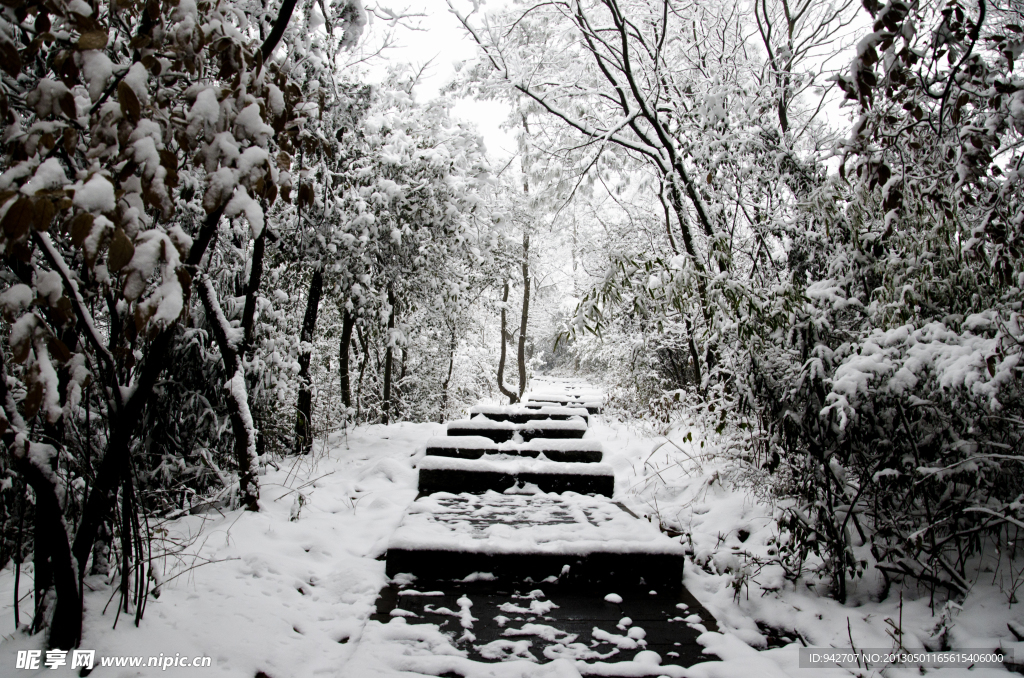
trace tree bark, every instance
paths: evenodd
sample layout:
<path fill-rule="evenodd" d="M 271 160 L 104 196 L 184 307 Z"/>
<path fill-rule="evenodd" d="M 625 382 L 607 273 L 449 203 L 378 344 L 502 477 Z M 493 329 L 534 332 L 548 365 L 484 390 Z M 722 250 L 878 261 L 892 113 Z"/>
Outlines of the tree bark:
<path fill-rule="evenodd" d="M 523 257 L 522 264 L 523 286 L 523 299 L 517 351 L 518 373 L 519 380 L 518 393 L 518 399 L 522 398 L 526 388 L 526 360 L 525 351 L 527 327 L 529 315 L 531 281 L 529 275 L 529 245 L 530 239 L 528 233 L 523 234 Z"/>
<path fill-rule="evenodd" d="M 234 439 L 234 450 L 239 472 L 239 493 L 240 501 L 249 511 L 258 511 L 259 487 L 257 473 L 258 469 L 254 459 L 256 445 L 254 424 L 248 405 L 248 393 L 246 389 L 246 402 L 242 403 L 236 397 L 236 392 L 229 393 L 226 401 Z M 227 336 L 227 321 L 222 312 L 212 284 L 205 276 L 197 285 L 208 321 L 221 354 L 223 364 L 228 382 L 244 374 L 240 357 Z"/>
<path fill-rule="evenodd" d="M 454 361 L 457 346 L 456 325 L 452 321 L 451 328 L 449 351 L 449 365 L 446 377 L 442 384 L 442 396 L 440 409 L 438 423 L 443 423 L 448 405 L 449 395 L 449 388 L 453 371 Z"/>
<path fill-rule="evenodd" d="M 701 369 L 700 364 L 699 357 L 693 337 L 692 325 L 690 320 L 687 316 L 685 323 L 687 330 L 688 347 L 689 349 L 694 371 L 694 379 L 697 387 L 700 388 L 702 383 Z"/>
<path fill-rule="evenodd" d="M 698 259 L 691 232 L 686 216 L 682 195 L 674 178 L 670 177 L 668 184 L 671 204 L 679 222 L 684 248 L 697 270 L 696 281 L 702 314 L 710 327 L 711 315 L 707 300 L 705 269 L 702 262 Z"/>
<path fill-rule="evenodd" d="M 386 344 L 382 409 L 382 423 L 386 425 L 390 423 L 390 414 L 392 381 L 393 359 L 392 331 L 395 326 L 395 298 L 392 287 L 389 284 L 387 292 L 390 311 L 387 326 L 387 330 L 385 338 Z"/>
<path fill-rule="evenodd" d="M 26 440 L 21 454 L 15 453 L 19 471 L 35 493 L 36 499 L 35 531 L 36 567 L 43 566 L 44 571 L 35 570 L 46 578 L 36 583 L 37 611 L 33 626 L 38 630 L 45 621 L 44 617 L 48 603 L 48 589 L 52 585 L 57 596 L 47 646 L 65 650 L 76 647 L 81 636 L 82 626 L 81 601 L 76 568 L 63 519 L 63 511 L 57 488 L 50 477 L 29 460 L 29 448 L 33 443 Z"/>
<path fill-rule="evenodd" d="M 361 410 L 363 387 L 366 367 L 368 362 L 369 354 L 369 348 L 365 337 L 360 326 L 356 327 L 357 336 L 359 340 L 359 344 L 363 353 L 360 363 L 359 376 L 356 397 L 356 419 L 358 420 L 361 414 Z"/>
<path fill-rule="evenodd" d="M 518 395 L 507 388 L 504 384 L 504 372 L 507 355 L 506 345 L 507 335 L 507 321 L 505 304 L 507 303 L 509 294 L 509 284 L 506 280 L 503 290 L 502 305 L 500 315 L 500 352 L 499 363 L 497 373 L 497 383 L 499 391 L 505 396 L 509 398 L 510 404 L 516 404 L 519 400 Z"/>
<path fill-rule="evenodd" d="M 312 275 L 300 338 L 303 346 L 300 350 L 299 361 L 300 368 L 299 377 L 300 384 L 296 408 L 295 449 L 296 454 L 308 454 L 312 449 L 311 404 L 311 385 L 309 379 L 309 371 L 315 328 L 323 285 L 323 271 L 318 267 Z"/>
<path fill-rule="evenodd" d="M 340 387 L 342 400 L 347 409 L 351 407 L 350 364 L 350 350 L 353 334 L 352 330 L 355 323 L 355 315 L 351 313 L 346 309 L 343 316 L 343 323 L 340 344 Z"/>
<path fill-rule="evenodd" d="M 270 33 L 261 46 L 261 53 L 264 63 L 269 58 L 280 41 L 293 13 L 297 0 L 283 0 L 282 4 L 279 10 L 278 16 L 273 25 Z"/>
<path fill-rule="evenodd" d="M 241 353 L 245 356 L 251 348 L 254 337 L 254 325 L 256 305 L 262 277 L 266 235 L 266 229 L 264 229 L 254 242 L 249 280 L 245 289 L 245 301 L 242 320 L 242 328 L 244 335 Z"/>

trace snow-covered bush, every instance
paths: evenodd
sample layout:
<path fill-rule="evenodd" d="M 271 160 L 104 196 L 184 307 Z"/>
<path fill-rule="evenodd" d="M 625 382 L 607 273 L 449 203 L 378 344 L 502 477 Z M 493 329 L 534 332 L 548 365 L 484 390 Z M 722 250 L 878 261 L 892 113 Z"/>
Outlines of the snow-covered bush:
<path fill-rule="evenodd" d="M 606 274 L 593 277 L 569 331 L 568 351 L 579 366 L 591 365 L 624 389 L 624 410 L 673 417 L 665 403 L 676 399 L 738 445 L 734 454 L 750 471 L 743 477 L 777 507 L 782 532 L 778 557 L 793 579 L 816 573 L 844 600 L 848 581 L 871 568 L 885 578 L 962 596 L 977 575 L 978 554 L 1022 523 L 1020 315 L 1022 286 L 1021 79 L 1013 67 L 1021 46 L 1020 9 L 908 3 L 864 3 L 874 25 L 855 47 L 855 62 L 832 76 L 857 109 L 852 130 L 840 140 L 813 128 L 813 111 L 786 87 L 814 79 L 760 31 L 776 79 L 763 80 L 755 71 L 764 54 L 727 54 L 715 79 L 674 89 L 656 79 L 636 83 L 665 101 L 665 111 L 648 111 L 610 95 L 577 120 L 578 102 L 615 80 L 581 59 L 572 74 L 584 89 L 517 86 L 566 126 L 561 133 L 601 146 L 595 157 L 571 156 L 598 168 L 592 174 L 615 204 L 593 218 L 609 236 Z M 605 167 L 598 162 L 607 140 L 642 156 L 658 125 L 657 182 L 639 182 L 637 166 Z M 489 40 L 497 78 L 532 61 L 533 56 L 504 34 Z M 620 26 L 603 5 L 582 4 L 573 13 L 613 32 Z M 687 62 L 686 43 L 680 39 L 673 54 L 662 54 L 662 73 Z M 828 176 L 824 154 L 833 143 L 843 158 L 838 176 Z M 619 43 L 579 48 L 614 64 Z M 620 45 L 642 53 L 645 34 L 625 31 Z M 640 205 L 660 200 L 665 212 L 661 223 Z M 551 144 L 564 157 L 577 147 L 560 138 Z M 736 20 L 763 29 L 767 18 L 760 15 Z M 690 206 L 680 210 L 679 188 L 687 187 Z M 649 127 L 630 128 L 633 115 L 642 116 Z M 626 80 L 653 62 L 614 76 Z M 678 152 L 682 166 L 662 167 Z M 650 12 L 650 5 L 638 1 L 629 7 Z M 811 25 L 791 25 L 795 35 Z"/>

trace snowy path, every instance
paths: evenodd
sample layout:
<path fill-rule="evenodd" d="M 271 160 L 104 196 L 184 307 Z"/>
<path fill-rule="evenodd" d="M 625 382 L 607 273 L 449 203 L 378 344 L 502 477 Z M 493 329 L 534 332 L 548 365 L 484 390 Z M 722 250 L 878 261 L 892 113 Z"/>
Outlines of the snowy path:
<path fill-rule="evenodd" d="M 495 662 L 573 660 L 581 671 L 605 671 L 607 662 L 688 665 L 707 660 L 695 638 L 716 626 L 710 615 L 682 586 L 684 546 L 609 499 L 614 493 L 614 469 L 601 462 L 601 444 L 557 436 L 586 434 L 591 414 L 599 413 L 603 397 L 583 384 L 554 383 L 512 407 L 477 406 L 470 410 L 471 419 L 447 424 L 448 444 L 431 444 L 419 466 L 420 499 L 413 503 L 389 543 L 386 570 L 394 583 L 384 591 L 374 619 L 387 623 L 398 617 L 409 624 L 431 624 L 452 635 L 455 646 L 474 660 Z M 582 450 L 594 455 L 582 461 L 550 460 Z M 623 666 L 616 675 L 633 675 L 640 669 Z"/>
<path fill-rule="evenodd" d="M 114 631 L 115 609 L 105 607 L 118 578 L 88 577 L 85 649 L 95 649 L 98 657 L 210 656 L 214 666 L 203 669 L 97 669 L 91 676 L 190 676 L 296 678 L 405 678 L 448 675 L 469 678 L 576 678 L 582 674 L 698 678 L 848 678 L 849 671 L 799 669 L 796 641 L 766 650 L 759 623 L 766 623 L 814 646 L 848 647 L 848 621 L 858 647 L 889 646 L 886 619 L 903 617 L 906 642 L 918 647 L 936 628 L 926 600 L 907 600 L 902 612 L 892 600 L 877 604 L 865 595 L 846 607 L 801 588 L 787 588 L 764 571 L 737 598 L 733 587 L 744 549 L 758 554 L 770 547 L 771 529 L 763 509 L 747 495 L 714 480 L 719 472 L 709 461 L 671 476 L 659 458 L 665 440 L 596 416 L 582 439 L 558 441 L 557 451 L 541 438 L 520 445 L 467 437 L 450 439 L 440 424 L 365 425 L 318 442 L 312 455 L 289 459 L 262 477 L 260 513 L 203 508 L 160 525 L 154 547 L 170 554 L 159 567 L 160 595 L 147 603 L 146 614 L 138 628 L 123 613 Z M 675 517 L 693 540 L 694 555 L 686 558 L 685 581 L 696 601 L 683 598 L 672 632 L 696 635 L 692 650 L 712 653 L 691 667 L 670 666 L 679 636 L 666 639 L 648 617 L 667 616 L 663 597 L 636 596 L 600 585 L 586 608 L 575 611 L 554 583 L 499 589 L 490 581 L 468 582 L 443 589 L 442 596 L 399 596 L 400 586 L 390 587 L 383 554 L 417 494 L 417 468 L 427 463 L 426 450 L 444 451 L 451 459 L 484 455 L 483 448 L 508 453 L 514 446 L 519 453 L 506 461 L 523 464 L 544 457 L 612 468 L 618 499 L 636 514 L 648 515 L 647 499 L 657 499 L 664 517 Z M 1010 636 L 1005 623 L 1016 616 L 999 589 L 978 587 L 955 619 L 950 638 L 959 647 L 996 647 Z M 11 605 L 15 577 L 9 567 L 0 573 L 0 675 L 14 674 L 16 651 L 41 648 L 42 638 L 14 633 Z M 631 627 L 642 627 L 648 647 L 626 650 L 613 643 L 595 648 L 603 654 L 620 649 L 603 661 L 588 655 L 595 625 L 625 646 Z M 1003 670 L 977 668 L 942 670 L 939 678 L 992 678 L 1009 675 Z M 24 567 L 20 585 L 23 621 L 31 614 L 31 567 Z M 702 441 L 684 442 L 675 440 L 696 458 Z M 908 669 L 886 671 L 885 678 L 921 675 Z M 655 492 L 636 493 L 652 478 L 661 483 Z M 388 604 L 422 617 L 391 616 Z M 43 675 L 75 676 L 66 666 Z M 699 604 L 714 614 L 689 618 Z M 405 588 L 427 593 L 437 589 L 416 583 Z M 612 591 L 623 597 L 620 604 L 603 600 Z M 648 649 L 656 647 L 664 666 L 658 666 Z M 458 642 L 467 629 L 478 640 Z M 488 664 L 479 648 L 496 641 L 488 650 Z M 598 623 L 570 624 L 584 617 Z M 376 601 L 381 590 L 391 597 Z"/>

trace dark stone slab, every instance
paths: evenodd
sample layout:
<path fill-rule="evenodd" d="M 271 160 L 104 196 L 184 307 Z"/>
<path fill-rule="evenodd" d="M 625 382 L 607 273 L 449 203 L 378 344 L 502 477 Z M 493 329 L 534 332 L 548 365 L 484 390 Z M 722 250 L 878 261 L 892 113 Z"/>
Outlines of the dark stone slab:
<path fill-rule="evenodd" d="M 472 417 L 482 416 L 493 421 L 505 421 L 518 424 L 541 420 L 562 421 L 568 420 L 574 417 L 579 416 L 589 423 L 589 410 L 586 410 L 586 416 L 582 411 L 580 414 L 549 414 L 535 411 L 541 409 L 539 408 L 530 408 L 515 412 L 494 412 L 470 413 Z M 577 409 L 585 410 L 582 406 Z"/>
<path fill-rule="evenodd" d="M 569 429 L 547 428 L 543 427 L 542 422 L 533 422 L 521 425 L 520 434 L 525 442 L 536 438 L 555 439 L 582 439 L 586 430 L 576 429 Z"/>
<path fill-rule="evenodd" d="M 612 586 L 674 593 L 681 587 L 685 554 L 681 545 L 604 496 L 572 494 L 505 494 L 490 492 L 480 494 L 439 492 L 417 499 L 388 543 L 386 574 L 409 573 L 425 581 L 459 580 L 475 572 L 490 572 L 508 582 L 539 581 L 552 577 L 564 586 Z"/>
<path fill-rule="evenodd" d="M 449 634 L 460 649 L 466 650 L 470 659 L 486 662 L 501 661 L 481 655 L 482 648 L 493 641 L 530 640 L 529 652 L 540 663 L 547 663 L 564 652 L 585 650 L 610 656 L 601 661 L 613 662 L 632 660 L 640 650 L 653 650 L 661 655 L 663 665 L 689 666 L 717 658 L 704 653 L 696 638 L 702 631 L 676 619 L 698 613 L 709 631 L 718 629 L 708 611 L 699 607 L 684 588 L 672 595 L 650 596 L 639 590 L 615 589 L 624 598 L 621 606 L 604 601 L 606 589 L 590 590 L 547 583 L 514 585 L 500 579 L 488 582 L 450 582 L 440 585 L 417 581 L 404 589 L 393 585 L 382 590 L 373 619 L 386 623 L 393 617 L 392 610 L 398 609 L 410 624 L 427 623 L 436 625 Z M 594 638 L 594 628 L 618 636 L 626 636 L 629 627 L 617 625 L 626 616 L 645 631 L 644 643 L 632 648 L 619 648 L 603 639 Z M 474 619 L 470 632 L 475 639 L 468 639 L 458 617 L 443 613 L 445 609 L 458 614 L 463 596 L 473 603 L 469 609 Z M 555 629 L 556 640 L 517 634 L 527 624 L 540 624 Z M 404 595 L 403 590 L 442 593 L 438 596 Z M 534 600 L 543 605 L 531 613 L 530 606 Z M 681 603 L 687 606 L 685 613 L 676 606 Z M 627 605 L 634 614 L 623 614 Z M 556 606 L 546 610 L 548 601 Z"/>
<path fill-rule="evenodd" d="M 458 422 L 450 422 L 447 427 L 447 433 L 448 437 L 459 436 L 479 436 L 487 438 L 497 443 L 508 442 L 518 432 L 525 442 L 536 438 L 557 439 L 581 439 L 586 431 L 581 429 L 571 429 L 549 428 L 543 426 L 543 421 L 518 425 L 514 428 L 482 428 Z"/>
<path fill-rule="evenodd" d="M 486 438 L 498 443 L 510 441 L 517 431 L 511 429 L 485 429 L 468 426 L 462 426 L 454 422 L 447 425 L 447 435 L 450 437 L 473 436 L 478 436 Z"/>
<path fill-rule="evenodd" d="M 491 471 L 479 471 L 443 469 L 420 469 L 418 490 L 424 494 L 439 492 L 449 492 L 453 493 L 466 492 L 478 494 L 491 490 L 502 492 L 514 486 L 529 483 L 536 485 L 541 491 L 559 493 L 570 491 L 582 494 L 598 494 L 610 497 L 614 494 L 614 475 L 587 475 L 567 473 L 524 473 L 514 474 Z"/>
<path fill-rule="evenodd" d="M 500 554 L 456 552 L 445 550 L 416 549 L 410 550 L 389 548 L 386 559 L 386 572 L 391 578 L 400 573 L 414 574 L 421 582 L 438 582 L 462 579 L 476 572 L 489 572 L 506 582 L 519 583 L 528 580 L 539 582 L 552 577 L 556 578 L 562 587 L 591 588 L 595 586 L 610 590 L 656 590 L 675 595 L 682 586 L 683 557 L 657 553 L 613 553 L 603 552 L 580 555 L 538 553 Z"/>
<path fill-rule="evenodd" d="M 456 423 L 452 423 L 447 426 L 447 433 L 450 437 L 466 435 L 478 435 L 497 442 L 508 442 L 516 432 L 512 429 L 498 428 L 475 428 L 468 426 L 460 426 Z"/>
<path fill-rule="evenodd" d="M 447 447 L 427 446 L 425 455 L 470 459 L 478 459 L 488 454 L 503 454 L 534 458 L 538 457 L 541 453 L 550 460 L 558 462 L 597 463 L 603 459 L 603 453 L 596 450 L 521 449 L 514 448 L 497 450 L 489 447 L 460 446 L 455 448 Z"/>
<path fill-rule="evenodd" d="M 522 403 L 522 407 L 530 409 L 538 409 L 554 405 L 585 408 L 590 415 L 600 414 L 601 407 L 591 404 L 585 404 L 584 401 L 571 399 L 561 399 L 551 398 L 549 399 L 543 399 L 533 400 Z"/>

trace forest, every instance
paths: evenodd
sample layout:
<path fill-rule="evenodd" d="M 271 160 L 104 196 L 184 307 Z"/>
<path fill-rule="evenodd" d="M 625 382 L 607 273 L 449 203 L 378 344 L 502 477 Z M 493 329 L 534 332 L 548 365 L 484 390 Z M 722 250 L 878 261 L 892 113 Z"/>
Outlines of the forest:
<path fill-rule="evenodd" d="M 690 534 L 692 566 L 725 578 L 730 600 L 803 590 L 835 607 L 925 601 L 937 648 L 948 649 L 957 611 L 984 586 L 998 588 L 1016 641 L 1024 641 L 1016 593 L 1024 582 L 1024 557 L 1015 549 L 1024 520 L 1024 394 L 1022 388 L 1024 249 L 1024 6 L 1017 0 L 524 0 L 434 6 L 476 51 L 432 100 L 415 95 L 425 70 L 389 59 L 390 48 L 421 11 L 346 0 L 0 0 L 0 354 L 0 570 L 8 647 L 78 648 L 94 625 L 118 624 L 97 611 L 109 599 L 123 626 L 145 627 L 169 567 L 190 545 L 169 536 L 178 521 L 215 512 L 236 519 L 273 511 L 267 490 L 299 464 L 326 457 L 338 440 L 451 421 L 477 402 L 517 404 L 537 375 L 573 375 L 603 386 L 608 419 L 663 440 L 664 469 L 641 461 L 646 518 L 670 535 Z M 684 510 L 659 507 L 654 475 L 695 465 L 716 471 L 703 479 L 764 508 L 765 548 L 721 560 L 726 543 L 701 547 Z M 452 112 L 458 100 L 497 102 L 516 146 L 509 158 L 496 156 L 475 125 Z"/>

